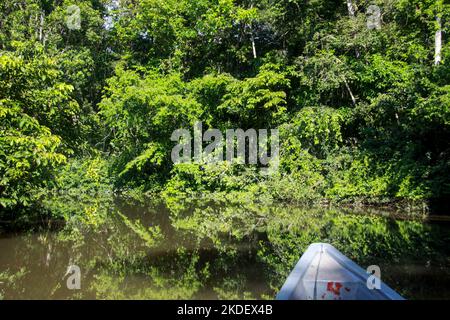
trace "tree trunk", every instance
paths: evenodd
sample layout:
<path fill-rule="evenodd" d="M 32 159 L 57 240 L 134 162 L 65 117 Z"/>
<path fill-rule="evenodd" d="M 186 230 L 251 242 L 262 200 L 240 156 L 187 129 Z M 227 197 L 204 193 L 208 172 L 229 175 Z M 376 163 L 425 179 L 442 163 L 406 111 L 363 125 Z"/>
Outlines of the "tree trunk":
<path fill-rule="evenodd" d="M 250 22 L 249 26 L 251 35 L 251 40 L 252 48 L 253 58 L 256 59 L 257 57 L 256 47 L 254 35 L 253 28 L 253 22 Z M 253 4 L 252 3 L 250 7 L 251 9 L 253 8 Z"/>
<path fill-rule="evenodd" d="M 346 3 L 347 3 L 348 13 L 351 18 L 354 18 L 355 16 L 355 7 L 352 1 L 353 0 L 347 0 Z M 360 53 L 358 49 L 356 48 L 355 47 L 355 52 L 356 58 L 358 58 L 360 57 Z"/>
<path fill-rule="evenodd" d="M 354 17 L 355 15 L 355 8 L 353 4 L 352 0 L 347 0 L 347 5 L 349 16 Z"/>
<path fill-rule="evenodd" d="M 252 48 L 253 54 L 253 58 L 256 59 L 257 57 L 256 47 L 254 38 L 253 33 L 253 31 L 251 37 Z"/>
<path fill-rule="evenodd" d="M 348 83 L 345 77 L 343 77 L 344 83 L 348 91 L 352 101 L 353 105 L 356 106 L 356 100 Z"/>
<path fill-rule="evenodd" d="M 44 15 L 42 11 L 40 15 L 39 30 L 39 41 L 42 42 L 43 32 L 44 19 Z"/>
<path fill-rule="evenodd" d="M 437 27 L 438 27 L 435 34 L 435 57 L 434 64 L 437 65 L 439 64 L 441 60 L 442 40 L 442 28 L 441 19 L 440 17 L 436 17 Z"/>

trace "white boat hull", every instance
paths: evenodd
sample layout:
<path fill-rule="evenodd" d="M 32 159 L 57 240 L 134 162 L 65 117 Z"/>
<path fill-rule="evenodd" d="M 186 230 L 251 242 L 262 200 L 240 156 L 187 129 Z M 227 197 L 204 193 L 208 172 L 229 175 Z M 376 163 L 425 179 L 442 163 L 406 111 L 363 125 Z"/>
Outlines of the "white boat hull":
<path fill-rule="evenodd" d="M 330 244 L 320 243 L 314 243 L 309 246 L 296 265 L 288 277 L 276 298 L 278 300 L 404 300 L 401 296 L 379 279 L 375 279 L 379 286 L 372 286 L 368 285 L 368 280 L 371 275 L 372 277 L 369 281 L 374 280 L 373 275 L 369 274 L 363 269 L 340 252 Z"/>

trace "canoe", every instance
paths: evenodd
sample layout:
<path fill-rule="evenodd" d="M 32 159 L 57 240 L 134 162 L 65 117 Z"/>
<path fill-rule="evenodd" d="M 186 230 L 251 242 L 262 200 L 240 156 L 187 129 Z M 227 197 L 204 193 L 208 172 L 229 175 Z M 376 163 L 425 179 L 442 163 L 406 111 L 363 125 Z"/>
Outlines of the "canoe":
<path fill-rule="evenodd" d="M 345 256 L 330 244 L 322 243 L 312 243 L 302 256 L 284 283 L 276 298 L 278 300 L 404 300 L 400 295 L 384 283 L 380 279 L 369 273 Z"/>

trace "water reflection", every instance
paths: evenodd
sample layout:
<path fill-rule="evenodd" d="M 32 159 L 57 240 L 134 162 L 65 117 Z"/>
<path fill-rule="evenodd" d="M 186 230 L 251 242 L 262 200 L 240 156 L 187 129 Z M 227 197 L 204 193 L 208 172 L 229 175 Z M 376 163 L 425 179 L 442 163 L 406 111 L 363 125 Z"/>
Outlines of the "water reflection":
<path fill-rule="evenodd" d="M 213 203 L 191 203 L 171 209 L 156 201 L 137 202 L 110 199 L 75 205 L 52 203 L 53 210 L 60 209 L 67 222 L 61 228 L 39 228 L 32 232 L 0 235 L 0 298 L 9 299 L 191 299 L 272 299 L 295 263 L 310 243 L 319 241 L 331 243 L 362 266 L 376 264 L 381 267 L 382 279 L 407 298 L 450 298 L 450 255 L 446 244 L 450 237 L 449 229 L 446 225 L 429 224 L 422 221 L 389 216 L 332 209 L 297 208 L 288 206 L 228 205 Z M 81 290 L 69 290 L 66 286 L 66 270 L 71 263 L 81 267 Z M 76 211 L 65 212 L 64 207 L 69 207 Z"/>

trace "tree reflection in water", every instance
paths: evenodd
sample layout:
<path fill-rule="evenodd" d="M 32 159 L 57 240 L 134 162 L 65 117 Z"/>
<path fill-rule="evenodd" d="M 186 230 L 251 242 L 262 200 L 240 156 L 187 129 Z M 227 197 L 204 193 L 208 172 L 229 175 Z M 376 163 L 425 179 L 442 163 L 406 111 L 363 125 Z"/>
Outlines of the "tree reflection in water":
<path fill-rule="evenodd" d="M 61 203 L 58 208 L 71 207 L 71 212 L 62 214 L 67 222 L 60 228 L 42 228 L 24 233 L 3 234 L 0 240 L 0 297 L 6 299 L 18 298 L 127 299 L 234 299 L 272 299 L 296 262 L 311 242 L 329 242 L 363 267 L 373 264 L 381 266 L 382 279 L 407 298 L 438 298 L 449 295 L 450 273 L 450 257 L 446 244 L 450 237 L 448 226 L 428 224 L 421 220 L 383 214 L 324 208 L 309 208 L 247 204 L 201 203 L 177 204 L 176 209 L 169 208 L 157 201 L 133 202 L 120 199 L 79 204 Z M 81 267 L 81 290 L 67 290 L 65 272 L 71 263 Z"/>

